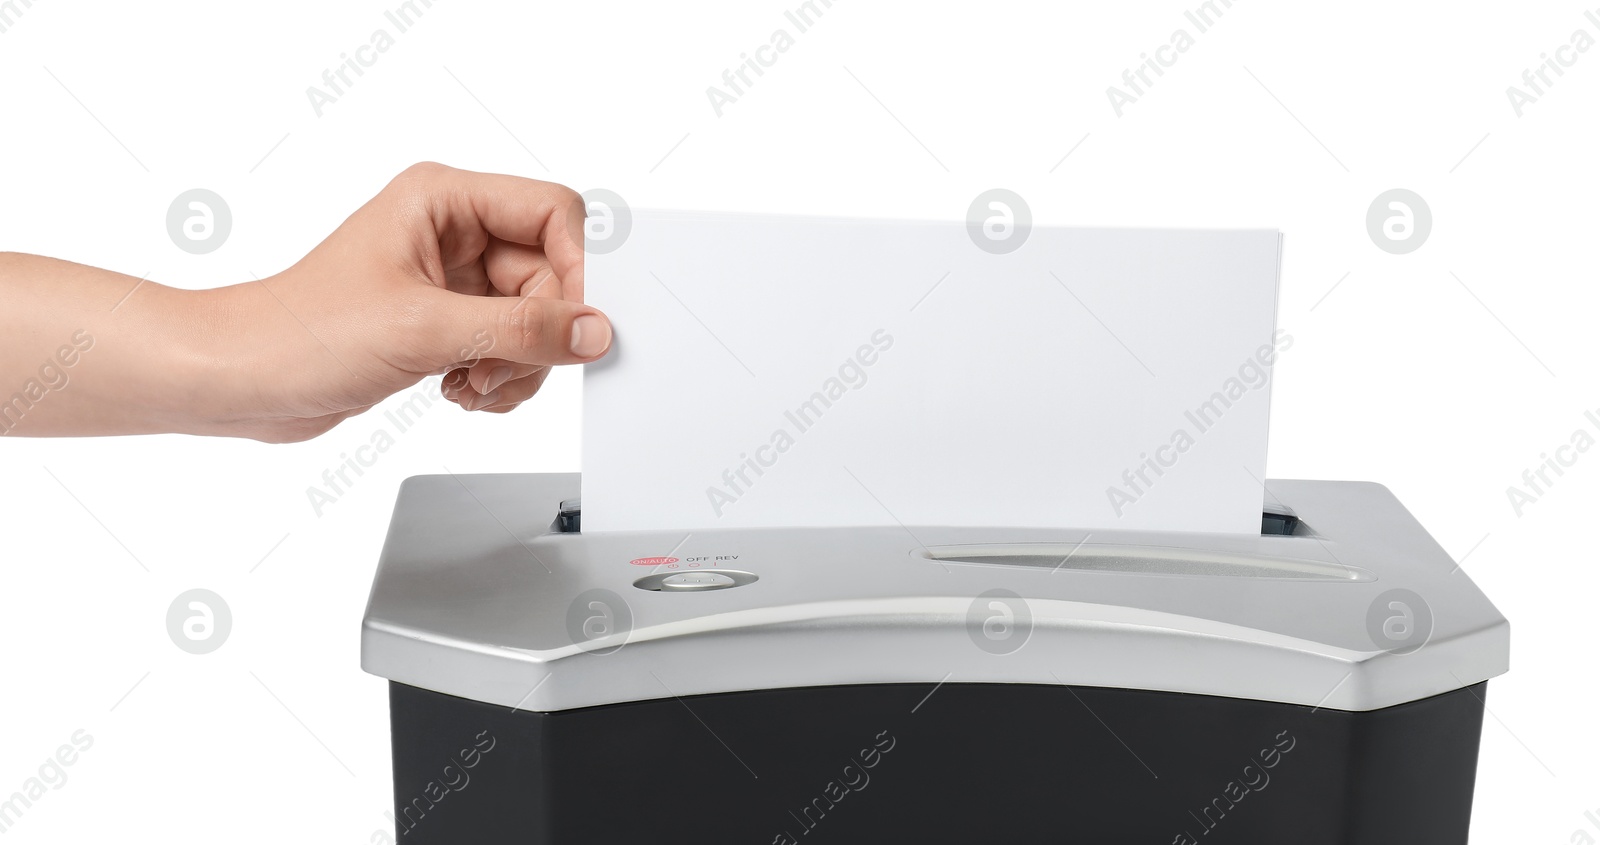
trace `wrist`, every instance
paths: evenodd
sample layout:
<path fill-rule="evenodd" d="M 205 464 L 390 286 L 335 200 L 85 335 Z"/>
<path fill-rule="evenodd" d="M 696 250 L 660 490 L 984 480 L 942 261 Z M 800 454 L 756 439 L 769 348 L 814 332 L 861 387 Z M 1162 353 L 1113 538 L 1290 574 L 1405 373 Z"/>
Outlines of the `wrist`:
<path fill-rule="evenodd" d="M 241 302 L 240 285 L 206 290 L 184 290 L 164 288 L 159 313 L 166 323 L 151 334 L 167 340 L 159 352 L 164 358 L 154 369 L 161 381 L 154 392 L 162 398 L 158 410 L 166 421 L 165 429 L 175 433 L 221 436 L 249 436 L 261 426 L 268 404 L 260 389 L 261 374 L 271 371 L 263 345 L 251 341 L 252 320 Z"/>
<path fill-rule="evenodd" d="M 181 292 L 184 301 L 176 312 L 183 315 L 182 342 L 175 345 L 178 371 L 185 373 L 189 388 L 173 394 L 187 411 L 185 433 L 242 437 L 276 443 L 301 441 L 322 433 L 355 410 L 335 399 L 331 403 L 320 389 L 328 384 L 330 364 L 336 363 L 342 372 L 331 373 L 335 378 L 349 371 L 312 329 L 318 312 L 295 294 L 294 279 L 287 273 L 261 280 L 208 290 Z"/>

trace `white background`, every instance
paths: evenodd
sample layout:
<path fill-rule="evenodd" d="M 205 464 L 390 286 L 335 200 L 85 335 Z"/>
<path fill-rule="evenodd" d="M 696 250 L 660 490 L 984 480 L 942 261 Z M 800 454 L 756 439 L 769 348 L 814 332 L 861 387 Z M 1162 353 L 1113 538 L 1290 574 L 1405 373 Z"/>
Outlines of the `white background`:
<path fill-rule="evenodd" d="M 1474 820 L 1474 842 L 1566 843 L 1600 804 L 1595 711 L 1596 550 L 1588 531 L 1600 500 L 1600 455 L 1586 454 L 1519 518 L 1505 492 L 1600 409 L 1595 350 L 1595 115 L 1600 49 L 1590 49 L 1518 118 L 1505 90 L 1581 27 L 1600 37 L 1581 4 L 1238 3 L 1119 118 L 1104 91 L 1181 26 L 1192 2 L 1074 5 L 881 3 L 841 0 L 719 118 L 705 89 L 782 25 L 789 2 L 607 4 L 440 1 L 319 118 L 305 90 L 386 22 L 386 2 L 132 3 L 36 0 L 0 32 L 0 248 L 59 256 L 193 288 L 236 282 L 287 267 L 408 163 L 425 159 L 615 190 L 636 206 L 958 219 L 979 191 L 1002 186 L 1023 194 L 1042 224 L 1279 227 L 1286 233 L 1279 323 L 1297 339 L 1276 370 L 1270 475 L 1386 482 L 1514 623 L 1513 671 L 1490 685 Z M 498 419 L 439 404 L 320 518 L 305 491 L 386 423 L 370 413 L 311 443 L 287 446 L 176 437 L 0 443 L 0 737 L 0 793 L 9 794 L 79 728 L 96 743 L 7 834 L 7 842 L 87 842 L 134 836 L 178 842 L 366 841 L 385 826 L 389 787 L 385 684 L 358 671 L 357 626 L 397 483 L 413 473 L 577 470 L 578 372 L 562 372 L 521 412 Z M 174 648 L 163 623 L 169 602 L 192 587 L 212 588 L 231 604 L 235 629 L 219 652 L 197 657 Z M 178 251 L 164 229 L 167 204 L 192 186 L 218 191 L 234 210 L 231 240 L 207 257 Z M 1430 240 L 1408 256 L 1380 252 L 1365 232 L 1366 208 L 1381 190 L 1416 190 L 1435 216 Z"/>

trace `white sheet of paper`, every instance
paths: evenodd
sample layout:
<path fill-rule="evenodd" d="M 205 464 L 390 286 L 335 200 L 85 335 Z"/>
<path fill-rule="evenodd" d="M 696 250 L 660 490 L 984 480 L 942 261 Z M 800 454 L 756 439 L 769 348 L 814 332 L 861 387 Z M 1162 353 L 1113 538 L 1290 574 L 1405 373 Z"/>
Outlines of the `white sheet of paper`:
<path fill-rule="evenodd" d="M 793 526 L 968 525 L 1259 533 L 1263 499 L 1271 362 L 1293 339 L 1274 329 L 1281 235 L 1277 231 L 1034 228 L 1017 251 L 997 255 L 978 249 L 965 224 L 636 211 L 620 248 L 586 257 L 587 298 L 614 321 L 614 349 L 584 373 L 583 531 Z"/>

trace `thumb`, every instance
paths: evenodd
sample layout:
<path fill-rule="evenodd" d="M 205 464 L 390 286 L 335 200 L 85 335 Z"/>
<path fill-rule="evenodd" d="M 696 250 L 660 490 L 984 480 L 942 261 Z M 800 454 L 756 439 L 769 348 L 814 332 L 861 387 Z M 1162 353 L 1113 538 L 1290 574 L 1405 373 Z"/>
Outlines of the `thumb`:
<path fill-rule="evenodd" d="M 608 351 L 612 342 L 612 330 L 608 319 L 594 307 L 571 301 L 541 297 L 478 297 L 441 291 L 444 301 L 436 313 L 442 315 L 445 334 L 455 337 L 476 337 L 486 333 L 489 340 L 488 348 L 480 351 L 482 355 L 530 365 L 553 365 L 583 363 L 598 359 Z"/>

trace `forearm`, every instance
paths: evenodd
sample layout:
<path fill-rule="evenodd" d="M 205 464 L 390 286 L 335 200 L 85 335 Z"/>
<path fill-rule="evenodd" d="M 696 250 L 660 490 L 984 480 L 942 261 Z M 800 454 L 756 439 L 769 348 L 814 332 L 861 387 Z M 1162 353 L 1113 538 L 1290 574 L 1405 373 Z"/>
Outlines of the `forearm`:
<path fill-rule="evenodd" d="M 211 292 L 178 290 L 122 274 L 32 255 L 0 253 L 0 430 L 0 436 L 76 436 L 155 433 L 219 433 L 230 401 L 218 383 L 226 378 L 225 363 L 215 350 L 225 328 Z"/>

